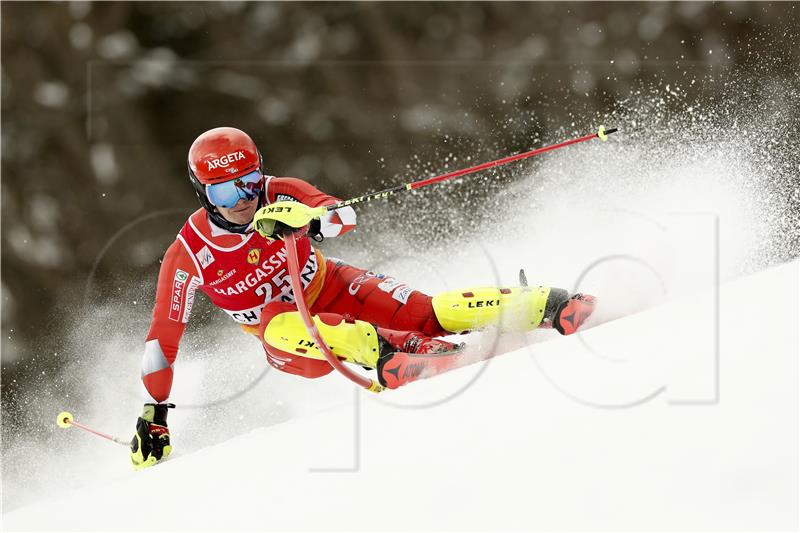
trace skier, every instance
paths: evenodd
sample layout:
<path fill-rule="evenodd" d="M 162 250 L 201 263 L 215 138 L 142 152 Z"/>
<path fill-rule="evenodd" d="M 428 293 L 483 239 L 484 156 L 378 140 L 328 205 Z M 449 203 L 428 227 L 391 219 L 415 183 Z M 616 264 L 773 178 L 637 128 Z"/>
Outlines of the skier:
<path fill-rule="evenodd" d="M 131 445 L 131 459 L 135 469 L 151 466 L 169 455 L 171 449 L 167 418 L 168 402 L 179 341 L 185 329 L 198 288 L 247 332 L 257 336 L 265 350 L 268 363 L 279 370 L 312 379 L 325 375 L 333 369 L 312 341 L 293 301 L 284 242 L 279 238 L 268 238 L 249 228 L 258 208 L 279 201 L 294 201 L 313 207 L 335 204 L 339 199 L 323 193 L 302 179 L 264 175 L 262 157 L 251 137 L 236 128 L 224 127 L 206 131 L 192 143 L 188 156 L 189 177 L 202 207 L 190 216 L 166 252 L 160 270 L 152 322 L 146 339 L 142 367 L 142 381 L 152 400 L 144 405 Z M 322 255 L 310 242 L 340 236 L 356 227 L 356 215 L 352 207 L 341 207 L 298 229 L 276 224 L 274 237 L 286 230 L 295 232 L 305 298 L 319 330 L 336 357 L 377 371 L 380 384 L 393 388 L 417 379 L 426 367 L 439 369 L 458 355 L 459 346 L 436 337 L 498 324 L 521 331 L 550 326 L 565 335 L 573 333 L 593 311 L 595 297 L 547 287 L 475 287 L 428 296 L 391 277 L 371 272 Z"/>

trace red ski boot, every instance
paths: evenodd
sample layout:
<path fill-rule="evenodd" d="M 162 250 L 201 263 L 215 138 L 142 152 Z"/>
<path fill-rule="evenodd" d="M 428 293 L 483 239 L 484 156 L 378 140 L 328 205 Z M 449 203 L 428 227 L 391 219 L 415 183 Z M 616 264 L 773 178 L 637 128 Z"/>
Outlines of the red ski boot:
<path fill-rule="evenodd" d="M 381 328 L 376 328 L 380 338 L 381 352 L 377 369 L 379 382 L 387 388 L 394 389 L 418 379 L 431 376 L 445 371 L 457 365 L 457 361 L 464 344 L 455 344 L 438 339 L 429 337 L 420 332 L 397 331 Z"/>
<path fill-rule="evenodd" d="M 569 335 L 575 333 L 579 328 L 593 312 L 596 302 L 596 297 L 586 294 L 576 293 L 558 304 L 552 319 L 552 325 L 557 331 L 563 335 Z"/>

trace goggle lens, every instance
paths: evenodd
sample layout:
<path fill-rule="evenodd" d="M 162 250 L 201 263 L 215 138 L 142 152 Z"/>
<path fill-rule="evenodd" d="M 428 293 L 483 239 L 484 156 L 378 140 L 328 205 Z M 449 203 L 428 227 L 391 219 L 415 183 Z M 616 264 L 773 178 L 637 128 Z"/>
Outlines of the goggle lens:
<path fill-rule="evenodd" d="M 221 183 L 206 185 L 206 194 L 211 204 L 217 207 L 230 208 L 234 207 L 241 199 L 248 201 L 258 198 L 263 188 L 263 177 L 259 169 L 249 174 Z"/>

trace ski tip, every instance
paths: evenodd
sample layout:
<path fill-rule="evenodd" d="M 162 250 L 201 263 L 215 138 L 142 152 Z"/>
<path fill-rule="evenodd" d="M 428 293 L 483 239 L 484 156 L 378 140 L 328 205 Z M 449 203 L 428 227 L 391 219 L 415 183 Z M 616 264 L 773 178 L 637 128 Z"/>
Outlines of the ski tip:
<path fill-rule="evenodd" d="M 69 428 L 71 425 L 74 418 L 71 413 L 65 411 L 58 414 L 56 421 L 57 425 L 62 428 Z"/>

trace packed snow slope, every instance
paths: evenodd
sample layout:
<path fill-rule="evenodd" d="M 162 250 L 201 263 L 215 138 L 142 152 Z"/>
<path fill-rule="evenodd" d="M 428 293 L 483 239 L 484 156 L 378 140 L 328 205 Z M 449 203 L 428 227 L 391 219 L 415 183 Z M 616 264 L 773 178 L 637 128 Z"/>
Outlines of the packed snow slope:
<path fill-rule="evenodd" d="M 662 529 L 784 530 L 798 528 L 798 260 L 631 315 L 607 322 L 570 338 L 555 337 L 488 361 L 378 396 L 354 391 L 337 397 L 331 408 L 187 453 L 177 432 L 173 458 L 143 472 L 121 471 L 113 482 L 80 489 L 3 514 L 4 530 L 138 530 L 465 529 L 641 530 Z M 304 385 L 305 394 L 350 388 L 338 375 Z M 126 450 L 97 441 L 125 462 Z"/>

